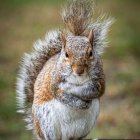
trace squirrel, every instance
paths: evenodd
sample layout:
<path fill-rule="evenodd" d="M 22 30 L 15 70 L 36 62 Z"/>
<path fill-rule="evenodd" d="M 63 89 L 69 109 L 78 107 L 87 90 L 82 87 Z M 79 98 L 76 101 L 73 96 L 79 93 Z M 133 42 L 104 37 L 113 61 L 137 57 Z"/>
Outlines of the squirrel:
<path fill-rule="evenodd" d="M 24 55 L 17 81 L 17 99 L 19 108 L 18 112 L 24 113 L 28 129 L 33 131 L 37 140 L 77 140 L 86 137 L 95 125 L 97 118 L 99 114 L 100 98 L 104 93 L 105 89 L 105 76 L 103 71 L 103 67 L 101 59 L 101 55 L 107 44 L 106 40 L 109 27 L 112 23 L 112 19 L 110 18 L 93 22 L 92 18 L 93 14 L 92 4 L 90 0 L 70 0 L 67 4 L 62 15 L 63 20 L 66 26 L 66 30 L 62 31 L 57 30 L 48 32 L 44 40 L 38 40 L 34 45 L 34 49 L 32 53 Z"/>

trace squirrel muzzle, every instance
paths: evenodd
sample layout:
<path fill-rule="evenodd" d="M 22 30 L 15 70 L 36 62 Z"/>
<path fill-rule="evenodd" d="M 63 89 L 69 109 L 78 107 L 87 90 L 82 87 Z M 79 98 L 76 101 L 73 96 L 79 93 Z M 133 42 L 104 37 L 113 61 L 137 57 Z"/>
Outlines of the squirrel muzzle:
<path fill-rule="evenodd" d="M 73 71 L 76 75 L 81 76 L 83 73 L 84 75 L 85 70 L 85 66 L 83 65 L 76 65 L 72 66 Z"/>

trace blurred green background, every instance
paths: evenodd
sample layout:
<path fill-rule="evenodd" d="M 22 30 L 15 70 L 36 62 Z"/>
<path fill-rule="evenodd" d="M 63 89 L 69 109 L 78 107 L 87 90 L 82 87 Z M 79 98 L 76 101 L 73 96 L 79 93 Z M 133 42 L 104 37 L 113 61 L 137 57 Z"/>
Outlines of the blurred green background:
<path fill-rule="evenodd" d="M 107 13 L 116 19 L 116 21 L 113 25 L 109 33 L 110 47 L 106 49 L 106 52 L 103 56 L 104 67 L 107 81 L 106 88 L 106 93 L 101 100 L 101 112 L 96 127 L 89 137 L 98 138 L 140 138 L 140 0 L 96 0 L 97 10 L 100 13 Z M 46 32 L 51 29 L 59 28 L 64 26 L 62 22 L 60 14 L 64 0 L 4 0 L 0 2 L 0 140 L 30 140 L 32 136 L 25 128 L 22 119 L 21 121 L 22 116 L 16 113 L 15 85 L 17 73 L 19 67 L 19 63 L 24 52 L 28 52 L 32 49 L 33 42 L 39 38 L 43 38 Z"/>

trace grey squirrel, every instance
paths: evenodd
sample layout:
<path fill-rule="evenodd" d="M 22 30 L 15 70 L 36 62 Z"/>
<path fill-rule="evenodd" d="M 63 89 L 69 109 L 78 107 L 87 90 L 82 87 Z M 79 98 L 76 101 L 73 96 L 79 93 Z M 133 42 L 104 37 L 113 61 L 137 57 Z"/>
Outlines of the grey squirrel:
<path fill-rule="evenodd" d="M 77 140 L 86 137 L 95 125 L 99 112 L 99 103 L 100 97 L 104 94 L 105 86 L 105 78 L 102 64 L 100 56 L 107 45 L 106 40 L 108 29 L 112 23 L 112 19 L 108 18 L 103 20 L 92 21 L 92 5 L 90 0 L 70 0 L 64 10 L 62 16 L 63 20 L 67 27 L 67 30 L 63 31 L 55 30 L 57 31 L 49 31 L 44 40 L 40 40 L 35 43 L 33 52 L 29 54 L 25 54 L 21 65 L 17 83 L 17 97 L 19 109 L 18 112 L 25 114 L 25 121 L 28 123 L 27 128 L 34 131 L 37 140 Z"/>

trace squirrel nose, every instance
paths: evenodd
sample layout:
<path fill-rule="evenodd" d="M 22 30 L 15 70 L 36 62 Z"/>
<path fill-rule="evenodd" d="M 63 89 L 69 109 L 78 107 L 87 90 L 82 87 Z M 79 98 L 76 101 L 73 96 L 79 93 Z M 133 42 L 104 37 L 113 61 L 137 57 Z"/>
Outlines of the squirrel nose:
<path fill-rule="evenodd" d="M 74 70 L 75 73 L 79 76 L 81 76 L 84 72 L 84 68 L 80 66 L 79 67 L 75 67 Z"/>

